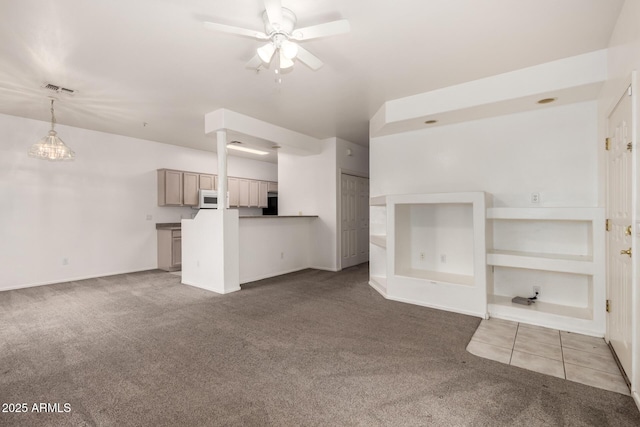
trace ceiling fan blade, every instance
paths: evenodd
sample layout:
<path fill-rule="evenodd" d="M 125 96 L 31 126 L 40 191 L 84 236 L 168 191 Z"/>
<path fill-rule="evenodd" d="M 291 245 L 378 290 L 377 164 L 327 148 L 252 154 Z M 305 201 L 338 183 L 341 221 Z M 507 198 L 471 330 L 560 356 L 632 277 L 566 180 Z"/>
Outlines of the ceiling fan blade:
<path fill-rule="evenodd" d="M 322 61 L 314 55 L 307 50 L 300 46 L 298 46 L 297 60 L 298 59 L 314 71 L 318 70 L 324 65 Z"/>
<path fill-rule="evenodd" d="M 263 61 L 262 60 L 257 53 L 252 59 L 248 61 L 245 67 L 248 69 L 252 69 L 257 70 L 263 65 Z"/>
<path fill-rule="evenodd" d="M 204 26 L 209 29 L 214 31 L 227 33 L 237 35 L 250 37 L 260 39 L 268 39 L 267 35 L 262 32 L 223 24 L 210 22 L 204 22 Z"/>
<path fill-rule="evenodd" d="M 282 4 L 281 0 L 264 0 L 264 2 L 268 18 L 270 23 L 274 28 L 279 29 L 283 21 L 282 8 Z"/>
<path fill-rule="evenodd" d="M 350 23 L 345 19 L 302 28 L 297 29 L 293 31 L 292 38 L 300 41 L 329 36 L 345 33 L 350 31 Z"/>

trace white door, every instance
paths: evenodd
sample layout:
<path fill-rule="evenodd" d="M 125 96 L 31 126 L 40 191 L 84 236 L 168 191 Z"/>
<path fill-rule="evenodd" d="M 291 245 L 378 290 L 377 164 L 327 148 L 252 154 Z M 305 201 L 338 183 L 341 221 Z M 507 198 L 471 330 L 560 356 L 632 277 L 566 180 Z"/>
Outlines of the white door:
<path fill-rule="evenodd" d="M 368 262 L 369 258 L 369 239 L 370 241 L 369 232 L 369 179 L 365 178 L 358 178 L 357 187 L 357 207 L 356 209 L 358 233 L 357 231 L 358 259 L 358 263 Z"/>
<path fill-rule="evenodd" d="M 369 194 L 369 184 L 368 179 L 345 174 L 341 174 L 341 181 L 341 268 L 345 268 L 368 261 L 369 249 L 369 211 L 368 206 Z"/>
<path fill-rule="evenodd" d="M 632 186 L 631 120 L 632 120 L 630 92 L 625 92 L 609 118 L 608 130 L 607 211 L 608 224 L 607 243 L 607 292 L 609 303 L 609 311 L 607 321 L 608 338 L 625 372 L 631 376 L 631 351 L 632 304 L 631 286 L 632 264 L 631 260 Z"/>

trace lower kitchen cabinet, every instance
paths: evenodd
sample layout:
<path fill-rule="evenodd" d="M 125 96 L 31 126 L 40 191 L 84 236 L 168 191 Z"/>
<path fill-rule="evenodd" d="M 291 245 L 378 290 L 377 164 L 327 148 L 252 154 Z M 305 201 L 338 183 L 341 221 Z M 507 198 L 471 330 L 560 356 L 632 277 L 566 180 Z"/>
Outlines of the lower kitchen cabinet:
<path fill-rule="evenodd" d="M 158 269 L 169 271 L 174 271 L 181 270 L 181 229 L 158 229 Z"/>

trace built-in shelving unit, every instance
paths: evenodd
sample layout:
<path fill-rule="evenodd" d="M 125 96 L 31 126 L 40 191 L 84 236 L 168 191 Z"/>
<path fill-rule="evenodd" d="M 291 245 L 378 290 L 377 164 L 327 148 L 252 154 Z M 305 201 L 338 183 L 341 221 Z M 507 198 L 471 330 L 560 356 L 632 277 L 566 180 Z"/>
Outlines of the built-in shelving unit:
<path fill-rule="evenodd" d="M 488 289 L 488 308 L 490 316 L 564 330 L 602 336 L 605 330 L 604 227 L 604 210 L 600 208 L 489 208 L 487 212 L 488 228 L 491 232 L 487 254 L 487 264 L 492 267 Z M 536 302 L 529 306 L 511 303 L 514 296 L 530 297 L 534 295 L 533 287 L 540 287 L 540 292 Z"/>
<path fill-rule="evenodd" d="M 369 218 L 370 234 L 370 285 L 384 296 L 386 296 L 387 286 L 387 253 L 386 249 L 387 245 L 387 227 L 386 200 L 386 196 L 370 197 L 370 214 Z"/>
<path fill-rule="evenodd" d="M 485 317 L 487 313 L 486 290 L 486 266 L 485 223 L 486 195 L 482 192 L 466 192 L 461 193 L 408 194 L 373 197 L 370 201 L 370 239 L 371 245 L 370 270 L 370 284 L 387 298 L 400 301 Z"/>
<path fill-rule="evenodd" d="M 379 196 L 370 199 L 370 284 L 386 298 L 421 305 L 485 317 L 490 316 L 558 329 L 600 336 L 605 332 L 604 209 L 597 208 L 492 208 L 486 194 L 481 192 L 464 193 L 411 194 Z M 541 289 L 537 301 L 529 306 L 512 303 L 514 296 L 532 297 L 534 287 Z"/>
<path fill-rule="evenodd" d="M 384 235 L 370 235 L 370 242 L 373 244 L 382 248 L 386 248 L 386 236 Z"/>

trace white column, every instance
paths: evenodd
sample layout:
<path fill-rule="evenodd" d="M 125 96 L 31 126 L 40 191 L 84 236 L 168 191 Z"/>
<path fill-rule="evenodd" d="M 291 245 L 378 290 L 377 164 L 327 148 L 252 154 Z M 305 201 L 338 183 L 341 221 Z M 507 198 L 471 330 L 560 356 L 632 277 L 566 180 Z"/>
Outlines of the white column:
<path fill-rule="evenodd" d="M 219 130 L 216 132 L 217 138 L 217 146 L 218 168 L 218 209 L 227 209 L 228 205 L 227 188 L 227 152 L 226 148 L 227 142 L 227 137 L 226 130 Z"/>

